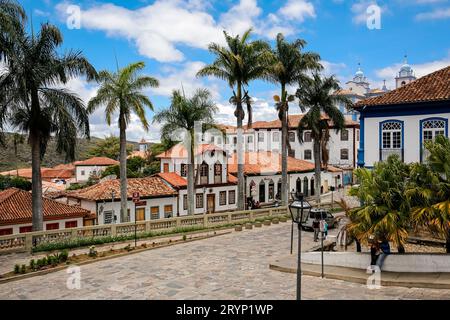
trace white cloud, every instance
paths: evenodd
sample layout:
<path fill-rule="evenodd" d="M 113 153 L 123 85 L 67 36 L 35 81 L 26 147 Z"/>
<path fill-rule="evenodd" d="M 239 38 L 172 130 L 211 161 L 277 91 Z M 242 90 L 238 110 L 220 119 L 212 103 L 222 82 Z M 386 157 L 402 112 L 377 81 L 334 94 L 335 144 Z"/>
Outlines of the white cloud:
<path fill-rule="evenodd" d="M 430 20 L 450 19 L 450 8 L 439 8 L 441 9 L 436 9 L 432 11 L 420 13 L 416 15 L 415 19 L 419 21 Z"/>
<path fill-rule="evenodd" d="M 314 5 L 310 2 L 305 0 L 288 0 L 285 6 L 279 9 L 279 13 L 289 20 L 296 20 L 302 22 L 307 18 L 315 18 L 316 16 Z"/>

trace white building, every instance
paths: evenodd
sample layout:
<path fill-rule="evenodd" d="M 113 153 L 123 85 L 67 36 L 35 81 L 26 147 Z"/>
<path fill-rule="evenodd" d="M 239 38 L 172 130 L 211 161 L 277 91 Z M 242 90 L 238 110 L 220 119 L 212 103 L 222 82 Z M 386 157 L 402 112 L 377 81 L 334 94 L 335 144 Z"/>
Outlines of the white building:
<path fill-rule="evenodd" d="M 110 166 L 115 165 L 119 165 L 118 161 L 105 157 L 95 157 L 82 161 L 78 161 L 74 163 L 75 169 L 76 182 L 86 182 L 91 176 L 95 176 L 99 177 L 104 170 Z"/>
<path fill-rule="evenodd" d="M 449 136 L 448 127 L 450 116 L 450 67 L 447 67 L 404 85 L 382 96 L 361 101 L 354 107 L 360 112 L 361 138 L 358 154 L 358 165 L 362 167 L 372 167 L 375 162 L 386 160 L 389 155 L 396 154 L 407 163 L 424 161 L 428 155 L 424 147 L 424 142 L 434 140 L 437 135 Z M 407 69 L 402 67 L 400 74 Z"/>
<path fill-rule="evenodd" d="M 157 219 L 168 217 L 173 217 L 177 215 L 177 192 L 159 177 L 148 177 L 146 178 L 128 179 L 128 210 L 123 221 L 121 220 L 120 209 L 120 179 L 108 180 L 86 188 L 66 193 L 66 199 L 59 199 L 70 205 L 76 205 L 88 210 L 96 216 L 96 224 L 104 224 L 130 222 Z M 137 203 L 133 202 L 132 196 L 135 191 L 139 193 L 140 199 Z"/>
<path fill-rule="evenodd" d="M 11 188 L 0 192 L 0 236 L 30 232 L 32 231 L 32 193 L 15 188 Z M 44 197 L 43 200 L 43 210 L 44 230 L 55 230 L 80 227 L 91 221 L 90 211 L 81 208 L 60 203 Z"/>

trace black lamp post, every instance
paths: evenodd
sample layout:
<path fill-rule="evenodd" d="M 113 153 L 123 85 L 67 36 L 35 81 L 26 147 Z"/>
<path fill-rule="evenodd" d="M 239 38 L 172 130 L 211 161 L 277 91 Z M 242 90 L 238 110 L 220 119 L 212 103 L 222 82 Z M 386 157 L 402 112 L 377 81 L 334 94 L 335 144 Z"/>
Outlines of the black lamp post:
<path fill-rule="evenodd" d="M 311 208 L 310 204 L 306 201 L 305 202 L 303 194 L 298 194 L 294 201 L 289 205 L 292 221 L 298 225 L 298 232 L 299 230 L 298 239 L 298 250 L 297 273 L 297 300 L 301 300 L 301 236 L 302 224 L 306 221 L 304 221 L 307 216 L 307 214 L 304 218 L 304 209 L 309 209 Z"/>

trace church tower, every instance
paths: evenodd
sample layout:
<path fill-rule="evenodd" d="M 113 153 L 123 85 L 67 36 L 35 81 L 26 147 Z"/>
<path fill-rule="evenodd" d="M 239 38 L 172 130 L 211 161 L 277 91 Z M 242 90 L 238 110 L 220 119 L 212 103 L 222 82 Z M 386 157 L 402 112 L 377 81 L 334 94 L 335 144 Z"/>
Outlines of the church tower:
<path fill-rule="evenodd" d="M 405 56 L 405 60 L 396 78 L 395 77 L 396 83 L 396 88 L 399 88 L 416 80 L 413 69 L 411 67 L 408 63 L 406 54 Z"/>

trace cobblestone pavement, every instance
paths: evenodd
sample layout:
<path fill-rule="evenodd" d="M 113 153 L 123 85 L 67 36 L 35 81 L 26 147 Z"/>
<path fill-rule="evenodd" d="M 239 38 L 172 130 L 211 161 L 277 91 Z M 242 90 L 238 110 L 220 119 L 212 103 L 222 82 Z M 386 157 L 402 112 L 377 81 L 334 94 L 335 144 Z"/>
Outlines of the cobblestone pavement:
<path fill-rule="evenodd" d="M 269 262 L 290 253 L 290 222 L 278 225 L 224 235 L 217 237 L 143 252 L 125 257 L 98 262 L 81 267 L 81 289 L 69 290 L 66 284 L 69 276 L 65 270 L 0 285 L 0 299 L 232 299 L 295 299 L 296 275 L 269 270 Z M 334 280 L 303 276 L 303 299 L 450 299 L 450 290 L 412 289 L 391 287 L 371 291 L 363 285 Z M 302 239 L 305 250 L 313 245 L 311 232 L 304 232 Z"/>

